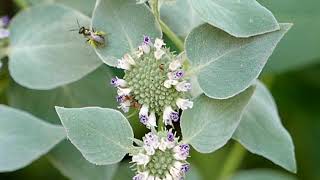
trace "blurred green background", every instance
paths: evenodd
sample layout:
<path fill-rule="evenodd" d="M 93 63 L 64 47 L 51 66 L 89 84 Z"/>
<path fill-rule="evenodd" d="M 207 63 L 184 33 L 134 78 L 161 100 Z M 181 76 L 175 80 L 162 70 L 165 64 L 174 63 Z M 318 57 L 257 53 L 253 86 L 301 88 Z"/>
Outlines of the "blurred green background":
<path fill-rule="evenodd" d="M 320 0 L 260 0 L 260 2 L 271 10 L 280 22 L 294 22 L 294 27 L 282 41 L 271 58 L 264 72 L 260 78 L 268 86 L 272 93 L 278 106 L 283 123 L 290 133 L 293 139 L 296 149 L 296 154 L 298 169 L 297 177 L 302 180 L 320 180 L 320 75 Z M 47 157 L 43 157 L 26 168 L 10 173 L 4 173 L 0 174 L 0 179 L 7 180 L 43 179 L 50 180 L 60 180 L 65 179 L 62 174 L 50 164 Z M 234 142 L 230 142 L 227 146 L 216 152 L 211 154 L 200 154 L 193 152 L 191 160 L 201 175 L 206 179 L 212 179 L 223 166 L 223 161 L 227 156 L 230 146 Z M 282 168 L 278 167 L 262 157 L 251 154 L 247 152 L 239 169 L 268 168 L 276 169 L 285 172 Z M 12 16 L 20 9 L 13 1 L 7 0 L 0 0 L 0 15 L 8 14 Z M 0 103 L 6 103 L 7 101 L 5 94 L 9 79 L 8 74 L 5 69 L 0 72 Z"/>

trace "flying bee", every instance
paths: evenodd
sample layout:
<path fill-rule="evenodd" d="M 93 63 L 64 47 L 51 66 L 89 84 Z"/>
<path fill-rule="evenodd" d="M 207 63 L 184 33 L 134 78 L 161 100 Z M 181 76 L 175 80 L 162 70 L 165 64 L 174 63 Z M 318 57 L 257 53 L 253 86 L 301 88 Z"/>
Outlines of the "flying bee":
<path fill-rule="evenodd" d="M 70 31 L 74 31 L 78 30 L 78 33 L 81 34 L 87 39 L 86 42 L 95 48 L 101 48 L 105 46 L 106 45 L 105 38 L 106 33 L 102 31 L 95 31 L 93 27 L 91 31 L 90 29 L 80 25 L 77 19 L 77 22 L 79 29 L 74 29 Z"/>

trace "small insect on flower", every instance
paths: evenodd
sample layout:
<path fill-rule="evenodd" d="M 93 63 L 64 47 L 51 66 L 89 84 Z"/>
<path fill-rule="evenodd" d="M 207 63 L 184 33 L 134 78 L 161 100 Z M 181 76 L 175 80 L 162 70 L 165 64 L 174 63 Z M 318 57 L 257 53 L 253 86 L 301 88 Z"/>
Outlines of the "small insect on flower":
<path fill-rule="evenodd" d="M 105 37 L 106 33 L 102 31 L 95 31 L 93 27 L 91 31 L 90 29 L 80 25 L 77 19 L 77 24 L 79 29 L 74 29 L 70 31 L 78 31 L 79 34 L 81 34 L 87 39 L 86 42 L 95 48 L 101 48 L 105 47 L 106 43 Z"/>

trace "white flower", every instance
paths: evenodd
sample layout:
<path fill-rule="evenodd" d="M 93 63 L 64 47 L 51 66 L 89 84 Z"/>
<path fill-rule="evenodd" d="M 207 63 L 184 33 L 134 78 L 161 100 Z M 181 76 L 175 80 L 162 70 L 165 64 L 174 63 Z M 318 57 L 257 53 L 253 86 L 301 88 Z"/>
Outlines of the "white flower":
<path fill-rule="evenodd" d="M 118 59 L 117 69 L 118 68 L 120 68 L 125 70 L 129 70 L 130 68 L 130 64 L 126 61 L 122 59 Z"/>
<path fill-rule="evenodd" d="M 178 69 L 182 66 L 182 64 L 179 60 L 176 60 L 172 61 L 169 65 L 169 69 L 172 71 L 174 71 Z"/>
<path fill-rule="evenodd" d="M 162 39 L 156 38 L 154 45 L 154 46 L 157 50 L 161 49 L 164 45 L 166 45 Z"/>
<path fill-rule="evenodd" d="M 124 80 L 117 77 L 113 78 L 112 78 L 110 83 L 115 87 L 126 87 L 127 86 L 127 82 Z"/>
<path fill-rule="evenodd" d="M 179 179 L 183 176 L 182 175 L 179 169 L 177 169 L 173 166 L 174 167 L 171 167 L 169 171 L 172 176 L 174 180 L 181 180 Z"/>
<path fill-rule="evenodd" d="M 131 106 L 131 102 L 128 100 L 125 101 L 119 104 L 121 105 L 117 107 L 122 110 L 122 111 L 126 113 L 129 112 L 130 106 Z"/>
<path fill-rule="evenodd" d="M 145 165 L 150 161 L 150 157 L 147 155 L 140 153 L 136 155 L 133 155 L 132 157 L 132 161 L 136 163 L 138 164 L 136 165 Z"/>
<path fill-rule="evenodd" d="M 164 180 L 173 180 L 171 175 L 169 174 L 171 173 L 167 173 Z"/>
<path fill-rule="evenodd" d="M 180 161 L 176 161 L 173 163 L 173 167 L 179 170 L 180 170 L 183 164 L 184 163 L 178 162 Z"/>
<path fill-rule="evenodd" d="M 149 120 L 148 125 L 152 127 L 156 127 L 157 126 L 156 121 L 156 117 L 155 112 L 151 112 L 149 116 Z"/>
<path fill-rule="evenodd" d="M 179 82 L 177 80 L 167 79 L 169 80 L 165 80 L 164 85 L 166 88 L 171 88 L 173 84 L 174 85 L 177 85 Z"/>
<path fill-rule="evenodd" d="M 172 121 L 177 122 L 179 119 L 179 113 L 175 111 L 169 106 L 168 106 L 166 107 L 165 108 L 163 114 L 163 120 L 166 126 L 167 125 L 172 125 Z"/>
<path fill-rule="evenodd" d="M 147 179 L 148 180 L 155 180 L 155 177 L 150 175 Z"/>
<path fill-rule="evenodd" d="M 145 44 L 144 44 L 140 46 L 144 53 L 149 54 L 151 49 L 149 45 Z"/>
<path fill-rule="evenodd" d="M 148 156 L 149 154 L 150 156 L 154 154 L 155 153 L 155 149 L 150 145 L 144 145 L 143 147 L 145 150 Z"/>
<path fill-rule="evenodd" d="M 139 46 L 137 51 L 134 52 L 134 55 L 138 58 L 140 58 L 144 53 L 142 46 Z"/>
<path fill-rule="evenodd" d="M 10 31 L 9 30 L 0 28 L 0 39 L 2 39 L 6 38 L 10 36 Z"/>
<path fill-rule="evenodd" d="M 148 135 L 147 133 L 143 139 L 145 145 L 151 146 L 155 149 L 157 149 L 159 146 L 160 145 L 159 138 L 157 135 L 151 132 L 148 133 Z"/>
<path fill-rule="evenodd" d="M 123 60 L 127 62 L 131 65 L 135 65 L 136 64 L 134 60 L 131 56 L 130 54 L 125 54 L 123 58 Z"/>
<path fill-rule="evenodd" d="M 176 104 L 180 109 L 185 110 L 189 108 L 192 108 L 193 106 L 193 102 L 187 99 L 178 98 L 176 101 Z"/>
<path fill-rule="evenodd" d="M 149 109 L 148 105 L 144 104 L 141 108 L 139 113 L 139 117 L 144 115 L 145 116 L 149 117 L 148 116 L 148 113 Z"/>
<path fill-rule="evenodd" d="M 166 52 L 160 49 L 156 50 L 154 53 L 154 57 L 158 60 L 162 58 L 162 57 L 165 53 Z"/>
<path fill-rule="evenodd" d="M 190 146 L 187 144 L 183 144 L 179 145 L 173 148 L 174 156 L 175 159 L 178 160 L 186 160 L 189 155 Z"/>
<path fill-rule="evenodd" d="M 175 86 L 176 90 L 182 92 L 186 92 L 190 90 L 191 90 L 191 83 L 185 82 L 187 81 L 183 81 L 181 82 L 180 82 Z"/>
<path fill-rule="evenodd" d="M 131 179 L 133 180 L 147 180 L 148 176 L 148 172 L 140 172 Z"/>
<path fill-rule="evenodd" d="M 176 70 L 178 71 L 170 72 L 168 73 L 167 76 L 169 79 L 174 80 L 178 80 L 182 78 L 183 78 L 184 74 L 184 71 L 182 70 Z"/>
<path fill-rule="evenodd" d="M 167 143 L 165 139 L 161 138 L 159 148 L 161 151 L 165 151 L 167 147 Z"/>
<path fill-rule="evenodd" d="M 126 96 L 130 95 L 131 89 L 129 88 L 122 88 L 118 87 L 117 94 L 120 96 Z"/>

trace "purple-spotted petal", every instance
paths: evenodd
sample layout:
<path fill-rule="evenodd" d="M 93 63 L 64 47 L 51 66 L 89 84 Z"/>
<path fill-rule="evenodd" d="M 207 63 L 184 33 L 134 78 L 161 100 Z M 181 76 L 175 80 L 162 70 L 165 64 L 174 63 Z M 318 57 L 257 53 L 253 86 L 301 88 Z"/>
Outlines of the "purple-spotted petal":
<path fill-rule="evenodd" d="M 183 164 L 181 167 L 180 171 L 183 173 L 187 173 L 190 169 L 190 165 L 188 164 Z"/>
<path fill-rule="evenodd" d="M 143 43 L 147 45 L 150 45 L 151 43 L 151 38 L 148 36 L 144 36 L 143 39 Z"/>
<path fill-rule="evenodd" d="M 0 27 L 7 27 L 9 25 L 10 21 L 10 20 L 9 16 L 4 16 L 0 18 Z"/>
<path fill-rule="evenodd" d="M 139 118 L 141 123 L 145 125 L 149 124 L 148 123 L 148 117 L 145 115 L 141 115 Z"/>
<path fill-rule="evenodd" d="M 175 122 L 178 122 L 179 120 L 179 113 L 174 111 L 170 113 L 170 119 Z"/>
<path fill-rule="evenodd" d="M 171 130 L 167 133 L 167 140 L 171 142 L 175 141 L 174 140 L 174 135 Z"/>

